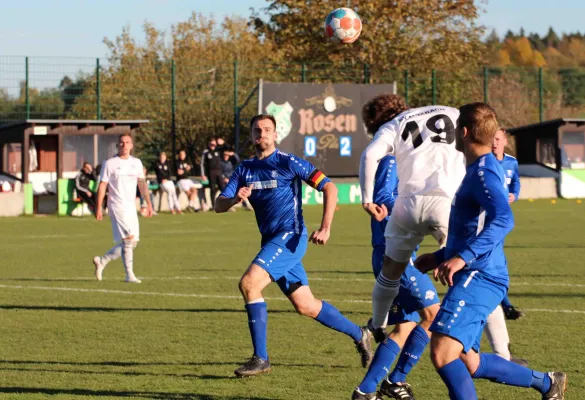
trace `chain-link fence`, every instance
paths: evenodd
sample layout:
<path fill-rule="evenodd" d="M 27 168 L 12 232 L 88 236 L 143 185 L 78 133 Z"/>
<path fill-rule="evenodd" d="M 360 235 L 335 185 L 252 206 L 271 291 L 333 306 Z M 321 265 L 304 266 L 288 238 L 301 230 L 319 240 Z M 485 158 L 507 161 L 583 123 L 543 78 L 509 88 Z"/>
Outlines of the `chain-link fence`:
<path fill-rule="evenodd" d="M 208 136 L 217 134 L 231 139 L 236 124 L 241 124 L 244 139 L 248 119 L 257 112 L 257 86 L 260 79 L 273 82 L 356 83 L 363 84 L 396 83 L 398 91 L 411 106 L 438 104 L 456 106 L 473 101 L 486 101 L 495 106 L 503 126 L 510 127 L 556 118 L 585 116 L 585 69 L 506 68 L 486 67 L 478 70 L 460 71 L 437 71 L 378 70 L 363 64 L 341 67 L 328 64 L 258 64 L 242 62 L 215 65 L 197 61 L 185 65 L 152 57 L 115 60 L 45 57 L 0 57 L 0 123 L 28 119 L 149 119 L 151 124 L 142 129 L 140 149 L 147 154 L 162 149 L 171 149 L 172 137 L 176 135 L 177 145 L 194 151 L 202 149 Z"/>

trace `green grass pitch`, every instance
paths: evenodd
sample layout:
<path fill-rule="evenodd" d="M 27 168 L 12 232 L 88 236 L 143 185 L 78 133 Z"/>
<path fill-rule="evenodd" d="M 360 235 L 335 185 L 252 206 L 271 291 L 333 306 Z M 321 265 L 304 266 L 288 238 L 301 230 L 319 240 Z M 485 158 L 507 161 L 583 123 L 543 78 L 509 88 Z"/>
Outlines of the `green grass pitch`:
<path fill-rule="evenodd" d="M 351 340 L 295 313 L 274 284 L 265 291 L 269 310 L 268 343 L 273 369 L 270 375 L 249 379 L 234 378 L 233 370 L 252 353 L 246 317 L 237 287 L 238 279 L 259 248 L 259 238 L 253 213 L 241 211 L 236 213 L 175 216 L 161 214 L 149 220 L 141 219 L 141 242 L 135 253 L 135 272 L 144 282 L 139 285 L 125 285 L 122 263 L 116 260 L 106 268 L 103 282 L 94 281 L 91 259 L 111 247 L 110 221 L 97 222 L 90 218 L 0 218 L 0 399 L 202 399 L 207 400 L 348 399 L 364 373 Z M 565 370 L 569 375 L 568 400 L 585 399 L 583 372 L 585 361 L 585 204 L 560 200 L 554 205 L 550 201 L 520 202 L 513 205 L 517 225 L 506 241 L 511 280 L 510 296 L 513 303 L 526 312 L 526 318 L 508 323 L 513 353 L 530 361 L 531 367 L 540 370 Z M 364 324 L 369 317 L 372 279 L 370 262 L 369 219 L 359 206 L 341 206 L 336 214 L 330 243 L 322 247 L 311 245 L 304 261 L 315 296 L 329 300 L 356 323 Z M 446 389 L 431 366 L 427 350 L 409 378 L 418 399 L 424 400 L 447 399 Z M 489 382 L 476 382 L 480 400 L 541 399 L 536 391 L 506 387 Z M 321 207 L 305 207 L 305 217 L 309 229 L 316 229 L 320 220 Z M 421 251 L 433 251 L 433 243 L 428 239 Z"/>

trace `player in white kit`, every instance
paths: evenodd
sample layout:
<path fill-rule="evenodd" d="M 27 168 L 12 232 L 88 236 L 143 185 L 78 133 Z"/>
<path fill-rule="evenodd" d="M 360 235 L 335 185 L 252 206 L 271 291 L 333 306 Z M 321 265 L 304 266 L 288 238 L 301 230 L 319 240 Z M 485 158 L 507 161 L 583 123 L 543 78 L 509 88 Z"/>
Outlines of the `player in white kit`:
<path fill-rule="evenodd" d="M 131 134 L 121 134 L 119 139 L 117 155 L 105 161 L 101 171 L 97 199 L 96 219 L 99 221 L 103 219 L 102 206 L 106 192 L 108 188 L 108 209 L 111 222 L 115 246 L 102 257 L 94 257 L 95 274 L 98 281 L 102 281 L 102 273 L 107 264 L 111 261 L 121 257 L 126 271 L 126 283 L 140 283 L 133 271 L 133 251 L 136 247 L 139 240 L 139 224 L 136 207 L 136 193 L 137 185 L 147 204 L 146 217 L 152 217 L 153 211 L 150 199 L 141 161 L 130 155 L 133 145 Z"/>
<path fill-rule="evenodd" d="M 369 132 L 376 132 L 373 140 L 362 154 L 360 166 L 360 184 L 362 191 L 362 202 L 364 209 L 379 221 L 387 215 L 386 207 L 373 204 L 373 190 L 376 170 L 380 159 L 389 154 L 395 155 L 399 182 L 398 195 L 385 233 L 386 247 L 383 268 L 376 281 L 372 295 L 373 308 L 372 325 L 376 341 L 383 341 L 384 334 L 380 328 L 384 325 L 387 314 L 399 290 L 400 279 L 413 252 L 426 235 L 432 235 L 441 247 L 446 243 L 451 202 L 465 174 L 465 163 L 463 154 L 455 149 L 455 129 L 459 111 L 454 108 L 440 105 L 409 109 L 398 95 L 380 95 L 369 101 L 363 108 L 363 118 Z"/>

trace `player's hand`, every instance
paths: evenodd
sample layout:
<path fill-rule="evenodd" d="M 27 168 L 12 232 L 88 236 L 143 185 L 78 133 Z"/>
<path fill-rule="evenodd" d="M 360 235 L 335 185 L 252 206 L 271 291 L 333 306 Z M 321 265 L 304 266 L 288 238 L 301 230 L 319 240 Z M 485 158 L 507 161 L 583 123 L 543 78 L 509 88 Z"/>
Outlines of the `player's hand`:
<path fill-rule="evenodd" d="M 511 193 L 510 193 L 508 197 L 508 200 L 510 204 L 514 202 L 515 200 L 515 195 Z"/>
<path fill-rule="evenodd" d="M 92 192 L 88 192 L 87 194 L 90 199 L 93 195 Z"/>
<path fill-rule="evenodd" d="M 179 175 L 183 175 L 185 171 L 182 169 L 177 169 L 177 174 Z"/>
<path fill-rule="evenodd" d="M 253 189 L 253 185 L 251 185 L 247 187 L 243 187 L 239 189 L 236 196 L 238 200 L 238 203 L 240 203 L 248 199 L 249 198 L 251 194 Z"/>
<path fill-rule="evenodd" d="M 205 182 L 206 181 L 208 181 L 207 177 L 204 175 L 201 177 L 201 180 Z"/>
<path fill-rule="evenodd" d="M 434 269 L 438 266 L 435 254 L 433 253 L 427 253 L 417 257 L 414 263 L 415 268 L 419 270 L 422 273 L 427 273 Z"/>
<path fill-rule="evenodd" d="M 388 211 L 385 205 L 379 206 L 373 203 L 364 203 L 363 206 L 364 210 L 373 217 L 379 222 L 385 219 L 388 215 Z"/>
<path fill-rule="evenodd" d="M 152 217 L 154 213 L 153 210 L 152 204 L 148 204 L 146 210 L 146 215 L 143 215 L 148 218 Z"/>
<path fill-rule="evenodd" d="M 188 171 L 192 170 L 191 169 L 191 166 L 188 165 L 184 168 Z"/>
<path fill-rule="evenodd" d="M 330 236 L 330 229 L 328 228 L 320 228 L 320 229 L 312 233 L 309 239 L 309 241 L 315 244 L 320 245 L 325 245 L 328 240 Z"/>
<path fill-rule="evenodd" d="M 439 266 L 434 272 L 434 277 L 436 281 L 440 280 L 443 285 L 453 286 L 453 277 L 455 273 L 461 270 L 465 267 L 466 263 L 463 259 L 458 256 L 456 256 L 439 265 Z"/>
<path fill-rule="evenodd" d="M 95 215 L 96 220 L 100 221 L 103 220 L 103 212 L 101 208 L 100 208 L 96 210 Z"/>

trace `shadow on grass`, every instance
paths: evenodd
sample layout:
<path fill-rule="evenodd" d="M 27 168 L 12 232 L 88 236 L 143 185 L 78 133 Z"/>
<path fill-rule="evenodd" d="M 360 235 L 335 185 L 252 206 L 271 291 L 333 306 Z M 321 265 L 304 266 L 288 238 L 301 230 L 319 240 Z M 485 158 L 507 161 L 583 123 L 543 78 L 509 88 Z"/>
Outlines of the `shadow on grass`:
<path fill-rule="evenodd" d="M 109 390 L 66 389 L 41 388 L 19 387 L 0 387 L 0 393 L 25 394 L 41 394 L 49 396 L 62 395 L 105 397 L 135 397 L 158 400 L 252 400 L 276 400 L 273 398 L 264 397 L 240 396 L 230 396 L 222 395 L 220 396 L 196 393 L 180 393 L 158 392 L 123 391 Z"/>
<path fill-rule="evenodd" d="M 219 308 L 215 309 L 211 308 L 207 309 L 180 309 L 158 308 L 129 308 L 107 307 L 86 307 L 64 306 L 21 305 L 0 305 L 0 310 L 18 310 L 41 311 L 81 312 L 173 312 L 196 313 L 246 313 L 246 311 L 243 307 L 231 309 Z M 296 310 L 270 310 L 269 313 L 274 314 L 297 314 Z"/>

